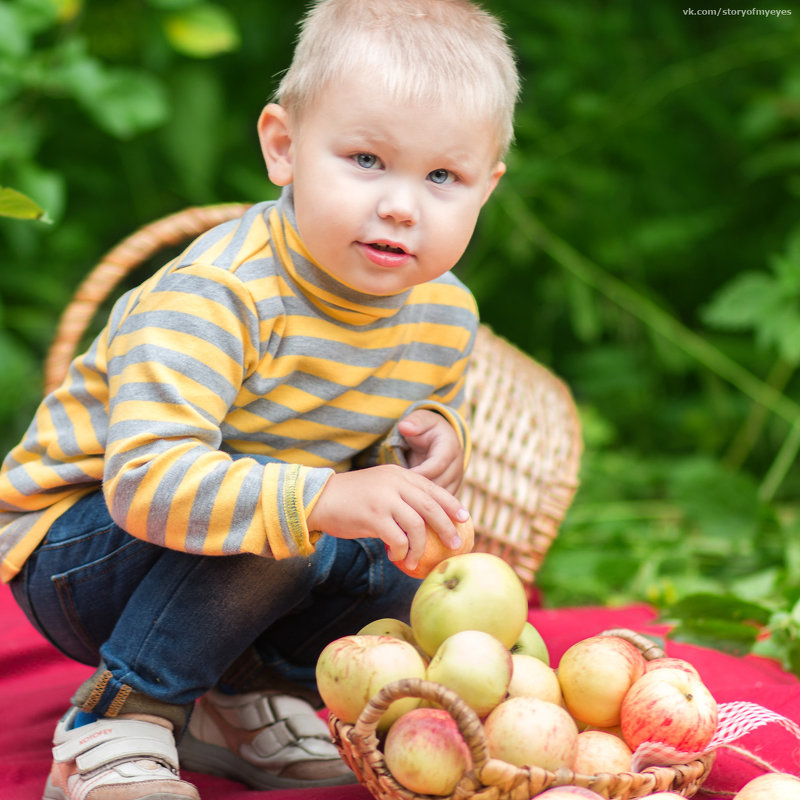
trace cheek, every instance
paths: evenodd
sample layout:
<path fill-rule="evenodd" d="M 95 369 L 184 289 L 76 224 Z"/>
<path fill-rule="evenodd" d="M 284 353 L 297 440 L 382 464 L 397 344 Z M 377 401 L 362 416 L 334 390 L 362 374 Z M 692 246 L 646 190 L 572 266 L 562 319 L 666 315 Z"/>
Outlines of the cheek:
<path fill-rule="evenodd" d="M 437 226 L 443 240 L 442 246 L 459 258 L 466 248 L 472 236 L 477 220 L 477 212 L 471 206 L 459 208 L 454 214 L 452 210 L 441 220 Z"/>

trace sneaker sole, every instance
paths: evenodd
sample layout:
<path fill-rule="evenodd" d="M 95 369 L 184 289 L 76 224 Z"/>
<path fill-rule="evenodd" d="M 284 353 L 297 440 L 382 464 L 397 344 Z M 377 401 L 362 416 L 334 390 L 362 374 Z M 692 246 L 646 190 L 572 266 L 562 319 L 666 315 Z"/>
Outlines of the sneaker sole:
<path fill-rule="evenodd" d="M 44 793 L 41 800 L 69 800 L 69 796 L 65 794 L 58 787 L 53 785 L 49 777 L 44 788 Z M 160 792 L 153 794 L 143 794 L 135 800 L 187 800 L 186 795 Z"/>
<path fill-rule="evenodd" d="M 69 800 L 69 797 L 59 788 L 54 786 L 48 776 L 42 800 Z M 185 795 L 178 795 L 171 793 L 158 792 L 154 794 L 141 795 L 137 800 L 188 800 Z"/>
<path fill-rule="evenodd" d="M 184 734 L 179 747 L 179 755 L 182 769 L 229 778 L 247 784 L 250 788 L 265 790 L 303 788 L 320 788 L 328 786 L 357 784 L 358 780 L 352 772 L 337 778 L 310 780 L 282 777 L 268 772 L 264 769 L 253 765 L 231 751 L 219 746 L 208 744 L 197 739 L 187 730 Z"/>

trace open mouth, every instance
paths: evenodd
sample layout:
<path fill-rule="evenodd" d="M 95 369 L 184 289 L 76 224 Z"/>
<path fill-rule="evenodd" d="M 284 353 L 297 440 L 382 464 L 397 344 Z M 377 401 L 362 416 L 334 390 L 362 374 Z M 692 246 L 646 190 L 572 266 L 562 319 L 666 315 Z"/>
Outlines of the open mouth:
<path fill-rule="evenodd" d="M 385 243 L 377 242 L 373 242 L 368 245 L 372 248 L 382 252 L 387 252 L 399 254 L 405 254 L 406 252 L 402 247 L 390 245 Z"/>

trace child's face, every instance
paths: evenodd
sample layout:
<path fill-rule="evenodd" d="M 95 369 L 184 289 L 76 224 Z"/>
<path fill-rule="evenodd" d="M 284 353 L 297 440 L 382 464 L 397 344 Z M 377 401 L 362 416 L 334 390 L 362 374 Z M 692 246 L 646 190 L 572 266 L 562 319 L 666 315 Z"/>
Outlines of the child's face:
<path fill-rule="evenodd" d="M 389 102 L 366 74 L 335 83 L 296 123 L 279 107 L 268 106 L 259 122 L 262 144 L 272 180 L 282 186 L 293 182 L 297 228 L 309 252 L 322 267 L 346 285 L 366 293 L 385 296 L 435 278 L 452 268 L 462 255 L 472 235 L 479 211 L 506 168 L 496 160 L 496 136 L 491 122 L 472 119 L 459 105 L 457 101 L 435 108 Z M 282 155 L 269 154 L 268 136 L 284 127 Z"/>

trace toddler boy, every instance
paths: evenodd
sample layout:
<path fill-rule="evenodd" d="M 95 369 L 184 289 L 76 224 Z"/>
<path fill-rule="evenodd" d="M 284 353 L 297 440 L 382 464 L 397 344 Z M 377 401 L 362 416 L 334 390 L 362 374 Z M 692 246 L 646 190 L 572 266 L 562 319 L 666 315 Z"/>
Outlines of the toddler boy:
<path fill-rule="evenodd" d="M 415 566 L 424 549 L 426 523 L 450 547 L 459 545 L 454 523 L 469 516 L 455 496 L 470 449 L 462 411 L 465 373 L 478 320 L 472 295 L 450 272 L 469 243 L 480 209 L 503 174 L 518 83 L 512 55 L 495 19 L 466 0 L 323 0 L 313 5 L 276 98 L 261 113 L 257 128 L 269 176 L 283 194 L 200 236 L 182 254 L 116 303 L 106 326 L 88 351 L 75 360 L 63 385 L 43 401 L 23 441 L 7 456 L 0 474 L 0 574 L 36 628 L 67 656 L 96 667 L 57 726 L 45 800 L 117 800 L 199 798 L 195 787 L 178 776 L 181 767 L 231 776 L 262 790 L 353 782 L 315 711 L 314 664 L 326 643 L 383 616 L 406 618 L 417 582 L 388 562 Z"/>

